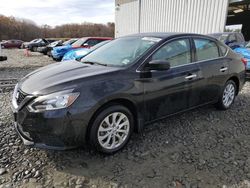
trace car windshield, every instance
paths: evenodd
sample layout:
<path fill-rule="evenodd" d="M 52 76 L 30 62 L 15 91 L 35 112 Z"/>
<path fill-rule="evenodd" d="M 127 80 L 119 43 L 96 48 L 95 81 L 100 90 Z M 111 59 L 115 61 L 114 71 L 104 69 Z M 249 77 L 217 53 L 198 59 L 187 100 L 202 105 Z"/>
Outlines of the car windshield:
<path fill-rule="evenodd" d="M 79 39 L 71 45 L 73 46 L 71 47 L 78 47 L 82 45 L 86 40 L 86 38 L 82 38 L 80 39 Z"/>
<path fill-rule="evenodd" d="M 229 35 L 227 34 L 221 34 L 219 35 L 214 35 L 214 37 L 218 39 L 220 41 L 224 43 L 226 42 Z"/>
<path fill-rule="evenodd" d="M 112 41 L 108 43 L 97 49 L 82 59 L 80 62 L 101 64 L 109 66 L 126 66 L 133 63 L 137 58 L 141 57 L 143 53 L 147 51 L 148 49 L 161 40 L 161 38 L 151 37 L 125 37 L 123 38 L 119 38 Z"/>
<path fill-rule="evenodd" d="M 40 39 L 35 39 L 29 42 L 31 43 L 35 42 Z"/>
<path fill-rule="evenodd" d="M 77 41 L 77 39 L 71 39 L 66 41 L 62 44 L 65 45 L 70 45 Z"/>
<path fill-rule="evenodd" d="M 100 47 L 108 43 L 109 41 L 110 43 L 110 40 L 106 40 L 106 41 L 101 42 L 95 45 L 90 48 L 92 52 L 94 50 L 95 50 Z"/>

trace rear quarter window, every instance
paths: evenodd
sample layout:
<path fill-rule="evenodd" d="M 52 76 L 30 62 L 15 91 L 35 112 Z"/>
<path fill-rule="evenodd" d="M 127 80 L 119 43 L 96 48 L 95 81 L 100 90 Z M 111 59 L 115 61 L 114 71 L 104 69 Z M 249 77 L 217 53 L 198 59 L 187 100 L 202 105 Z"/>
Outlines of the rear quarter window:
<path fill-rule="evenodd" d="M 217 45 L 214 41 L 207 39 L 194 39 L 194 41 L 196 49 L 196 53 L 197 61 L 201 61 L 205 60 L 214 59 L 220 57 L 219 50 Z"/>
<path fill-rule="evenodd" d="M 228 48 L 224 45 L 220 43 L 218 45 L 221 52 L 220 56 L 225 56 L 228 50 Z"/>

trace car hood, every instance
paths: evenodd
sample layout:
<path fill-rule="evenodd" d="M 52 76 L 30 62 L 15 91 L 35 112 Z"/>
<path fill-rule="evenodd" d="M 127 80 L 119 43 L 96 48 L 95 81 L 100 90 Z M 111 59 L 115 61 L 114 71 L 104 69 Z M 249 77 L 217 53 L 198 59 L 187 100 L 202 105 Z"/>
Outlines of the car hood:
<path fill-rule="evenodd" d="M 234 49 L 234 51 L 240 54 L 245 58 L 249 60 L 247 61 L 250 61 L 250 49 L 246 48 L 238 48 Z"/>
<path fill-rule="evenodd" d="M 77 88 L 81 82 L 83 84 L 83 79 L 98 75 L 116 71 L 120 68 L 114 67 L 106 67 L 99 65 L 92 65 L 81 63 L 77 61 L 70 61 L 66 63 L 55 63 L 36 70 L 23 78 L 18 84 L 18 86 L 23 92 L 27 94 L 40 95 L 47 94 L 63 90 L 72 89 Z"/>
<path fill-rule="evenodd" d="M 87 55 L 91 50 L 86 48 L 77 48 L 79 49 L 75 49 L 71 50 L 65 54 L 62 60 L 62 61 L 75 60 L 75 59 L 83 57 Z"/>

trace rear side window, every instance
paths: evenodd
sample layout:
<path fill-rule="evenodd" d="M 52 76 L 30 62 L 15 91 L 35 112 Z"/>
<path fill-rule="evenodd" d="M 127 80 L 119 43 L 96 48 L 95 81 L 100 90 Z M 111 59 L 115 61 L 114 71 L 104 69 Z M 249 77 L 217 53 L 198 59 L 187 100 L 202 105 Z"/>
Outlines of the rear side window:
<path fill-rule="evenodd" d="M 183 65 L 190 63 L 191 63 L 191 59 L 190 44 L 188 39 L 179 39 L 181 40 L 176 40 L 168 43 L 162 47 L 153 55 L 151 59 L 154 60 L 165 60 L 169 62 L 171 67 L 173 67 Z"/>
<path fill-rule="evenodd" d="M 227 50 L 227 47 L 219 43 L 218 45 L 220 49 L 221 53 L 221 56 L 225 56 L 227 52 L 228 48 Z"/>
<path fill-rule="evenodd" d="M 212 41 L 207 39 L 194 39 L 194 41 L 196 49 L 196 53 L 197 61 L 201 61 L 206 60 L 217 58 L 221 55 L 219 55 L 219 50 L 215 42 Z"/>

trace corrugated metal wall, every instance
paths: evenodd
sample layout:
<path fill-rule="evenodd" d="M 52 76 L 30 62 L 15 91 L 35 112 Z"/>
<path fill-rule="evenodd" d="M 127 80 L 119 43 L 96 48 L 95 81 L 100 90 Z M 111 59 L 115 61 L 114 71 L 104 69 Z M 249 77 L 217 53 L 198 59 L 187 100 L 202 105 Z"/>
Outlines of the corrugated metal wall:
<path fill-rule="evenodd" d="M 141 6 L 139 0 L 127 2 L 124 0 L 121 4 L 117 5 L 119 0 L 116 0 L 116 7 L 120 7 L 116 9 L 116 36 L 120 36 L 133 33 L 144 32 L 187 32 L 204 34 L 216 32 L 223 32 L 225 27 L 228 5 L 228 0 L 141 0 Z"/>
<path fill-rule="evenodd" d="M 132 0 L 134 1 L 129 0 L 125 1 L 127 0 L 120 1 L 122 0 L 117 0 L 116 3 L 116 8 L 115 25 L 116 23 L 115 29 L 116 27 L 115 34 L 117 36 L 121 36 L 136 33 L 138 33 L 139 23 L 139 1 L 137 0 Z"/>

